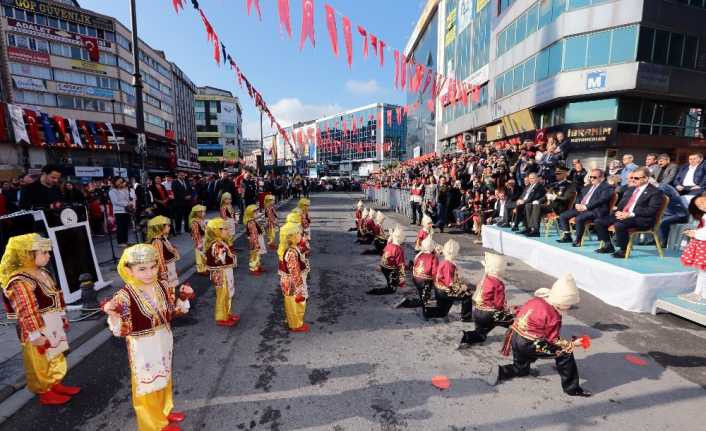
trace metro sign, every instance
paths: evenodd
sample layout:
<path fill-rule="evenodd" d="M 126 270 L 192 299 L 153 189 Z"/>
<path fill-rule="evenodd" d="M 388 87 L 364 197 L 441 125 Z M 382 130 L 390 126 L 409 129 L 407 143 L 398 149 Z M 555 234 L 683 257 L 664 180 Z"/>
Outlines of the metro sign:
<path fill-rule="evenodd" d="M 595 71 L 587 73 L 586 78 L 586 89 L 587 91 L 604 89 L 606 85 L 607 76 L 607 72 L 603 71 Z"/>

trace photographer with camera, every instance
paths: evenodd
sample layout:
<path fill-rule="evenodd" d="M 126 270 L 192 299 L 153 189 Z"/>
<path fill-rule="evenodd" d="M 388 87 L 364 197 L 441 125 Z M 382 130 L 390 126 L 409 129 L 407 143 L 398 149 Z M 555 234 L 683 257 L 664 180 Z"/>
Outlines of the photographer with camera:
<path fill-rule="evenodd" d="M 133 191 L 127 187 L 126 181 L 122 178 L 118 178 L 114 180 L 113 185 L 109 190 L 108 195 L 112 205 L 117 228 L 117 238 L 118 246 L 123 247 L 127 247 L 128 236 L 128 232 L 131 214 L 134 214 L 136 199 Z"/>

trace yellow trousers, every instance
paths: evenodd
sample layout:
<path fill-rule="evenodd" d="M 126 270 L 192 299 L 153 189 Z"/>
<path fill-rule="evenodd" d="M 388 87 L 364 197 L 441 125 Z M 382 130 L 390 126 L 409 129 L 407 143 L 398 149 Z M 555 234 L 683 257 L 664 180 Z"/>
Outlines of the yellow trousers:
<path fill-rule="evenodd" d="M 196 269 L 198 273 L 204 273 L 207 271 L 206 264 L 206 260 L 205 256 L 201 250 L 197 249 L 195 249 L 195 261 Z"/>
<path fill-rule="evenodd" d="M 170 423 L 167 419 L 173 408 L 172 387 L 172 382 L 171 378 L 165 388 L 151 393 L 139 396 L 136 392 L 137 387 L 135 377 L 132 375 L 132 403 L 136 414 L 138 429 L 140 431 L 159 431 Z"/>
<path fill-rule="evenodd" d="M 27 389 L 36 394 L 41 394 L 50 390 L 52 386 L 62 381 L 68 371 L 67 362 L 63 354 L 58 355 L 52 359 L 48 361 L 46 354 L 40 354 L 36 347 L 29 342 L 22 344 L 23 359 L 26 372 Z"/>
<path fill-rule="evenodd" d="M 306 309 L 306 301 L 298 303 L 295 300 L 295 296 L 284 295 L 284 302 L 285 314 L 288 325 L 290 329 L 295 329 L 301 327 L 304 323 L 304 317 Z"/>
<path fill-rule="evenodd" d="M 261 256 L 258 250 L 251 250 L 249 256 L 249 267 L 250 271 L 254 271 L 259 268 L 260 268 L 261 264 Z"/>
<path fill-rule="evenodd" d="M 268 246 L 274 247 L 276 245 L 275 240 L 275 228 L 273 227 L 268 227 L 267 230 Z"/>
<path fill-rule="evenodd" d="M 226 320 L 230 317 L 231 311 L 232 300 L 227 285 L 221 286 L 216 286 L 215 319 L 217 321 L 221 321 Z"/>

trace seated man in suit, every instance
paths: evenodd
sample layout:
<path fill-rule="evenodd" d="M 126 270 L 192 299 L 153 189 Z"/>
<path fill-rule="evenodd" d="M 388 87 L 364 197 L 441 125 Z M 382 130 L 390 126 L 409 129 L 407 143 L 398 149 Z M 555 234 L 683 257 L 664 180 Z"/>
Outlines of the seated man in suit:
<path fill-rule="evenodd" d="M 500 227 L 506 228 L 511 226 L 512 214 L 515 207 L 515 203 L 520 197 L 522 193 L 522 188 L 517 184 L 515 180 L 509 179 L 505 185 L 505 202 L 501 209 L 502 212 L 497 216 L 501 218 L 501 222 L 497 225 Z"/>
<path fill-rule="evenodd" d="M 653 226 L 663 199 L 663 193 L 658 189 L 649 183 L 650 173 L 648 168 L 641 167 L 631 172 L 629 186 L 617 206 L 617 210 L 614 214 L 604 216 L 594 221 L 594 225 L 598 238 L 605 244 L 595 252 L 600 253 L 612 253 L 613 257 L 624 258 L 629 238 L 628 229 L 647 229 Z M 614 227 L 616 244 L 620 249 L 616 251 L 612 244 L 608 229 L 612 224 Z"/>
<path fill-rule="evenodd" d="M 605 177 L 604 171 L 600 169 L 593 169 L 589 175 L 590 185 L 584 187 L 578 196 L 574 208 L 568 210 L 560 214 L 559 224 L 563 233 L 562 238 L 556 241 L 563 243 L 573 242 L 573 247 L 579 247 L 583 236 L 585 223 L 607 215 L 611 212 L 609 207 L 613 194 L 613 189 L 608 183 L 604 181 Z M 575 217 L 576 239 L 572 241 L 569 226 L 569 221 Z"/>
<path fill-rule="evenodd" d="M 531 205 L 536 202 L 538 203 L 545 197 L 546 191 L 544 187 L 540 182 L 538 174 L 533 172 L 528 175 L 528 184 L 521 196 L 515 203 L 515 216 L 513 224 L 512 231 L 518 231 L 520 222 L 524 222 L 525 228 L 520 234 L 525 234 L 529 231 L 525 217 L 526 212 L 525 210 L 526 206 Z"/>
<path fill-rule="evenodd" d="M 673 184 L 677 191 L 682 195 L 686 195 L 695 196 L 701 193 L 706 185 L 706 167 L 703 162 L 703 155 L 699 153 L 690 154 L 688 164 L 680 167 Z"/>
<path fill-rule="evenodd" d="M 542 202 L 535 204 L 525 206 L 528 231 L 526 235 L 529 237 L 540 237 L 539 229 L 540 221 L 542 216 L 551 212 L 560 214 L 567 210 L 570 202 L 574 197 L 576 192 L 575 185 L 567 179 L 569 169 L 561 165 L 556 167 L 555 174 L 557 180 L 548 187 L 549 191 L 546 194 Z"/>
<path fill-rule="evenodd" d="M 654 176 L 659 184 L 664 184 L 671 185 L 677 173 L 678 168 L 676 164 L 671 163 L 671 159 L 668 154 L 664 153 L 659 155 L 657 162 L 659 168 Z"/>

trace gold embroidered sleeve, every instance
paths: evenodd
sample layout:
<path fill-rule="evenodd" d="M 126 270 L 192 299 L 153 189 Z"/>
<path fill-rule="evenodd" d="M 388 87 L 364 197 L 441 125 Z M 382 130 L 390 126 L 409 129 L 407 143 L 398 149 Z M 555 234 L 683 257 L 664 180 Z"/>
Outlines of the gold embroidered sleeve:
<path fill-rule="evenodd" d="M 34 287 L 31 283 L 21 280 L 15 280 L 10 283 L 5 292 L 11 303 L 17 315 L 17 323 L 22 333 L 29 334 L 44 328 L 45 324 L 40 314 L 36 298 L 33 292 Z"/>

